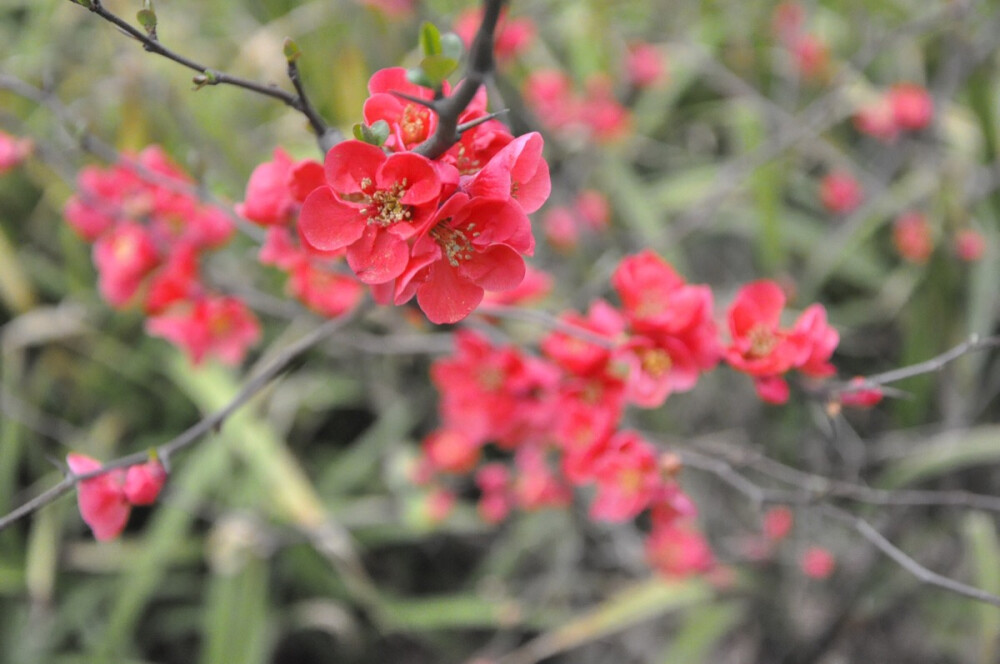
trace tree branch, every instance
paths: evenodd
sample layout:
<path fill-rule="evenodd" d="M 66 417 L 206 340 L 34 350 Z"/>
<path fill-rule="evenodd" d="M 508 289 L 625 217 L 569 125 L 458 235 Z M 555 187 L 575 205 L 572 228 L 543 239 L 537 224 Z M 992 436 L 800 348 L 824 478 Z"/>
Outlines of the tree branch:
<path fill-rule="evenodd" d="M 164 46 L 154 34 L 146 34 L 104 7 L 101 0 L 70 0 L 75 4 L 81 4 L 95 14 L 116 26 L 127 35 L 138 41 L 146 51 L 157 54 L 198 73 L 194 80 L 198 88 L 203 86 L 226 84 L 245 89 L 281 101 L 306 116 L 324 154 L 331 147 L 342 138 L 337 130 L 328 128 L 325 122 L 311 106 L 301 86 L 296 67 L 293 78 L 293 65 L 289 63 L 289 77 L 296 89 L 296 95 L 285 91 L 272 84 L 264 84 L 228 74 L 203 65 L 180 54 Z"/>
<path fill-rule="evenodd" d="M 432 107 L 438 118 L 437 126 L 432 136 L 412 150 L 430 159 L 435 159 L 443 154 L 460 139 L 459 117 L 494 70 L 494 41 L 496 29 L 505 0 L 484 0 L 484 12 L 482 22 L 468 52 L 465 75 L 455 91 L 448 97 L 433 101 Z"/>
<path fill-rule="evenodd" d="M 223 408 L 204 418 L 176 437 L 156 448 L 156 455 L 168 467 L 172 455 L 190 446 L 207 434 L 220 428 L 227 418 L 250 400 L 284 370 L 291 361 L 346 324 L 360 312 L 361 306 L 353 311 L 325 322 L 295 342 L 280 350 L 266 367 L 247 381 L 235 397 Z M 117 458 L 104 464 L 98 470 L 83 474 L 74 474 L 69 470 L 61 482 L 4 516 L 0 518 L 0 532 L 21 518 L 34 512 L 75 488 L 76 484 L 119 468 L 124 468 L 143 463 L 149 460 L 151 453 L 144 451 Z"/>

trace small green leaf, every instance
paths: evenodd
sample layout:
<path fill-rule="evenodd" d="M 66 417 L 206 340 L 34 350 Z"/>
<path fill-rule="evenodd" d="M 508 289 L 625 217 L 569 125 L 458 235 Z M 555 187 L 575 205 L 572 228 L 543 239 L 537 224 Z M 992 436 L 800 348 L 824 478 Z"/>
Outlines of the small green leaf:
<path fill-rule="evenodd" d="M 440 39 L 441 51 L 441 55 L 457 61 L 461 59 L 464 49 L 464 45 L 460 37 L 452 32 L 443 34 Z"/>
<path fill-rule="evenodd" d="M 384 120 L 379 120 L 368 128 L 371 135 L 375 140 L 374 144 L 378 146 L 383 145 L 389 136 L 390 132 L 390 125 Z"/>
<path fill-rule="evenodd" d="M 432 56 L 442 54 L 442 46 L 441 35 L 437 27 L 433 24 L 429 22 L 424 22 L 421 26 L 419 39 L 421 49 L 425 56 Z"/>
<path fill-rule="evenodd" d="M 421 68 L 414 68 L 407 71 L 406 76 L 407 80 L 419 86 L 435 89 L 435 84 Z"/>
<path fill-rule="evenodd" d="M 157 18 L 154 10 L 150 8 L 140 10 L 137 14 L 137 19 L 140 24 L 146 31 L 149 35 L 154 35 L 157 27 Z"/>
<path fill-rule="evenodd" d="M 458 61 L 442 55 L 437 55 L 424 58 L 420 64 L 420 68 L 433 83 L 432 87 L 436 88 L 452 73 L 458 68 Z"/>
<path fill-rule="evenodd" d="M 93 6 L 91 0 L 73 0 L 75 3 L 85 7 L 89 9 L 93 9 Z"/>
<path fill-rule="evenodd" d="M 283 44 L 283 53 L 288 63 L 294 62 L 301 56 L 301 52 L 296 43 L 291 39 L 286 37 Z"/>
<path fill-rule="evenodd" d="M 388 137 L 390 132 L 390 128 L 387 122 L 383 120 L 379 120 L 371 126 L 367 126 L 361 123 L 353 125 L 352 131 L 355 138 L 360 141 L 380 147 L 384 144 Z"/>

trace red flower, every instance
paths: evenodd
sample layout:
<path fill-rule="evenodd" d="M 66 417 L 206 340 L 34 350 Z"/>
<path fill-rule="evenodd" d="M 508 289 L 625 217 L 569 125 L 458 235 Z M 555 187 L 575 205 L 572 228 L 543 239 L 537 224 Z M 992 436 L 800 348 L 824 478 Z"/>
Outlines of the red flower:
<path fill-rule="evenodd" d="M 509 201 L 470 198 L 457 192 L 442 205 L 426 234 L 419 238 L 414 245 L 410 265 L 400 279 L 397 288 L 396 303 L 401 304 L 416 294 L 418 303 L 430 321 L 439 324 L 456 322 L 466 317 L 481 301 L 485 290 L 502 291 L 515 289 L 524 278 L 525 266 L 522 256 L 533 253 L 534 243 L 528 218 L 518 206 Z"/>
<path fill-rule="evenodd" d="M 547 199 L 551 190 L 551 184 L 548 165 L 542 154 L 544 145 L 541 135 L 536 132 L 530 132 L 514 139 L 500 150 L 482 169 L 479 173 L 462 183 L 469 196 L 506 201 L 512 199 L 528 214 L 537 211 Z"/>
<path fill-rule="evenodd" d="M 726 349 L 726 360 L 736 369 L 755 376 L 772 376 L 784 373 L 794 366 L 799 356 L 799 348 L 790 342 L 788 331 L 780 329 L 780 318 L 786 299 L 783 291 L 775 282 L 768 280 L 759 280 L 746 285 L 740 289 L 728 312 L 728 321 L 733 343 Z"/>
<path fill-rule="evenodd" d="M 149 232 L 145 227 L 133 222 L 123 222 L 97 240 L 94 246 L 93 259 L 99 275 L 99 290 L 108 303 L 116 307 L 125 307 L 137 292 L 143 281 L 160 263 L 161 259 Z"/>
<path fill-rule="evenodd" d="M 923 264 L 928 261 L 934 249 L 934 243 L 932 238 L 930 224 L 924 215 L 918 212 L 907 212 L 897 218 L 893 227 L 893 242 L 900 255 L 907 261 L 917 264 Z"/>
<path fill-rule="evenodd" d="M 899 130 L 891 103 L 886 97 L 883 96 L 873 102 L 859 109 L 854 116 L 854 124 L 858 131 L 869 135 L 885 143 L 891 143 L 896 140 Z"/>
<path fill-rule="evenodd" d="M 790 40 L 788 47 L 797 68 L 801 75 L 806 78 L 815 78 L 825 74 L 829 64 L 829 51 L 827 45 L 816 35 L 809 33 L 801 33 Z"/>
<path fill-rule="evenodd" d="M 458 431 L 442 429 L 434 432 L 425 438 L 423 444 L 423 450 L 433 469 L 444 472 L 460 474 L 466 473 L 474 468 L 479 459 L 481 444 Z"/>
<path fill-rule="evenodd" d="M 794 516 L 792 512 L 788 507 L 780 506 L 768 510 L 764 516 L 764 523 L 763 527 L 765 535 L 772 541 L 777 541 L 785 538 L 792 529 L 794 521 Z"/>
<path fill-rule="evenodd" d="M 385 144 L 389 148 L 397 151 L 409 150 L 427 140 L 437 126 L 437 117 L 429 108 L 398 96 L 392 92 L 398 92 L 429 101 L 433 100 L 434 94 L 432 90 L 412 83 L 406 77 L 406 70 L 401 67 L 381 69 L 373 74 L 368 83 L 368 90 L 371 96 L 365 101 L 363 111 L 365 123 L 370 126 L 381 120 L 388 122 L 391 133 Z"/>
<path fill-rule="evenodd" d="M 714 559 L 710 548 L 704 537 L 691 522 L 683 519 L 666 524 L 660 525 L 655 524 L 646 541 L 646 558 L 650 565 L 665 576 L 680 577 L 707 571 L 713 567 Z"/>
<path fill-rule="evenodd" d="M 628 48 L 626 63 L 626 72 L 630 83 L 637 88 L 645 88 L 654 85 L 664 78 L 665 70 L 664 57 L 658 48 L 652 44 L 641 42 L 633 42 Z"/>
<path fill-rule="evenodd" d="M 506 9 L 501 14 L 497 28 L 494 48 L 497 58 L 502 61 L 509 60 L 525 50 L 529 46 L 535 35 L 535 26 L 529 18 L 508 18 Z M 468 49 L 482 21 L 483 13 L 481 9 L 468 9 L 459 14 L 454 23 L 454 30 L 465 44 Z"/>
<path fill-rule="evenodd" d="M 860 184 L 851 174 L 843 171 L 834 171 L 824 177 L 820 186 L 820 196 L 822 203 L 827 210 L 835 214 L 848 214 L 858 207 L 862 199 L 862 192 Z"/>
<path fill-rule="evenodd" d="M 986 248 L 986 241 L 983 235 L 979 231 L 970 228 L 966 228 L 959 231 L 955 236 L 953 242 L 954 250 L 959 259 L 966 262 L 975 262 L 981 259 L 985 252 Z"/>
<path fill-rule="evenodd" d="M 0 131 L 0 174 L 1 174 L 13 168 L 19 164 L 30 155 L 34 148 L 33 142 L 27 138 L 18 138 L 4 132 Z"/>
<path fill-rule="evenodd" d="M 208 355 L 214 355 L 227 364 L 237 364 L 242 361 L 248 347 L 256 343 L 260 336 L 260 325 L 245 304 L 236 297 L 204 297 L 185 308 L 174 307 L 168 313 L 147 319 L 146 331 L 151 335 L 162 337 L 185 350 L 194 364 L 198 364 Z"/>
<path fill-rule="evenodd" d="M 826 548 L 815 546 L 806 550 L 801 559 L 801 566 L 804 573 L 808 576 L 815 579 L 824 579 L 828 577 L 833 573 L 836 564 L 833 556 Z"/>
<path fill-rule="evenodd" d="M 274 150 L 274 161 L 262 163 L 253 170 L 247 185 L 245 202 L 236 205 L 236 213 L 254 222 L 265 226 L 286 224 L 292 221 L 299 205 L 311 191 L 325 183 L 322 166 L 317 162 L 308 159 L 297 163 L 280 147 Z"/>
<path fill-rule="evenodd" d="M 911 83 L 900 83 L 891 87 L 887 94 L 888 103 L 891 108 L 895 124 L 900 128 L 906 130 L 920 130 L 926 128 L 931 122 L 934 110 L 932 97 L 923 86 Z"/>
<path fill-rule="evenodd" d="M 860 387 L 865 381 L 864 377 L 858 376 L 850 380 L 850 385 L 858 386 L 857 389 L 841 392 L 836 396 L 839 403 L 846 406 L 851 406 L 865 408 L 871 407 L 880 403 L 884 396 L 883 391 L 877 386 L 868 388 Z"/>
<path fill-rule="evenodd" d="M 327 186 L 318 188 L 307 197 L 300 213 L 299 227 L 306 242 L 314 248 L 323 251 L 334 251 L 346 248 L 348 263 L 362 281 L 371 284 L 384 283 L 396 278 L 406 269 L 409 256 L 407 240 L 420 234 L 431 219 L 442 192 L 442 183 L 437 167 L 425 157 L 412 153 L 398 153 L 388 156 L 375 146 L 353 140 L 339 143 L 327 153 L 325 164 Z"/>
<path fill-rule="evenodd" d="M 621 521 L 633 518 L 649 505 L 656 495 L 661 484 L 661 478 L 654 448 L 635 432 L 623 431 L 612 436 L 607 445 L 594 462 L 594 476 L 597 486 L 597 493 L 591 506 L 590 515 L 594 520 Z"/>
<path fill-rule="evenodd" d="M 154 503 L 158 496 L 167 477 L 166 471 L 158 460 L 151 460 L 145 463 L 128 467 L 122 489 L 127 501 L 133 505 L 149 505 Z"/>
<path fill-rule="evenodd" d="M 123 488 L 126 472 L 122 469 L 116 469 L 78 483 L 78 506 L 82 517 L 98 540 L 109 540 L 118 536 L 126 525 L 131 507 L 125 495 Z M 67 457 L 67 465 L 76 476 L 100 470 L 102 466 L 99 461 L 81 454 L 71 453 Z"/>

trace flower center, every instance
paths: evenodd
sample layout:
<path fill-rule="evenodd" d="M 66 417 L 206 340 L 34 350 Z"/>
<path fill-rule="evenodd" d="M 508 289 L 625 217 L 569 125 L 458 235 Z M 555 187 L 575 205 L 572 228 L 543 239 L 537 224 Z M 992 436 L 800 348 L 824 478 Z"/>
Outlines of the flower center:
<path fill-rule="evenodd" d="M 463 230 L 446 226 L 447 218 L 444 222 L 440 223 L 430 230 L 430 234 L 435 240 L 444 252 L 450 265 L 457 268 L 461 261 L 471 260 L 474 252 L 472 242 Z M 469 223 L 466 228 L 474 238 L 481 234 L 475 230 L 475 223 Z"/>
<path fill-rule="evenodd" d="M 407 145 L 421 141 L 426 138 L 427 132 L 426 113 L 426 109 L 419 108 L 412 104 L 408 104 L 404 109 L 400 122 L 401 131 L 404 141 Z"/>
<path fill-rule="evenodd" d="M 778 338 L 770 328 L 762 324 L 756 324 L 747 334 L 750 346 L 748 355 L 753 358 L 761 358 L 767 356 L 774 350 L 778 343 Z"/>
<path fill-rule="evenodd" d="M 401 181 L 393 184 L 387 189 L 375 189 L 371 178 L 365 178 L 361 181 L 362 197 L 365 207 L 361 209 L 361 213 L 367 215 L 369 224 L 373 223 L 385 227 L 404 221 L 409 221 L 412 216 L 411 208 L 401 202 L 406 192 L 408 183 L 405 178 Z"/>
<path fill-rule="evenodd" d="M 669 371 L 672 366 L 672 361 L 668 353 L 661 349 L 650 349 L 639 352 L 640 361 L 642 370 L 653 377 L 658 378 Z"/>

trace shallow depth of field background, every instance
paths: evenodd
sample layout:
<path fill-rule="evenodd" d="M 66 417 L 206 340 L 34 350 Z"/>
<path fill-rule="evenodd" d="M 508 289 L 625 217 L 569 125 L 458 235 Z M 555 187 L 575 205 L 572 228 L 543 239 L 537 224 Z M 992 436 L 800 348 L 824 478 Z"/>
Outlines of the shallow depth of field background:
<path fill-rule="evenodd" d="M 687 468 L 680 481 L 695 499 L 721 568 L 707 578 L 663 582 L 643 563 L 639 526 L 588 522 L 584 496 L 572 510 L 519 514 L 497 529 L 478 521 L 471 491 L 445 521 L 433 523 L 424 494 L 406 478 L 420 438 L 435 426 L 435 394 L 427 373 L 430 360 L 448 349 L 447 331 L 387 308 L 322 344 L 215 434 L 176 459 L 167 492 L 155 507 L 138 509 L 120 541 L 96 544 L 69 496 L 0 534 L 0 662 L 437 663 L 497 657 L 542 634 L 542 641 L 505 662 L 866 662 L 989 663 L 1000 655 L 1000 610 L 922 585 L 853 532 L 809 507 L 796 508 L 793 534 L 759 560 L 762 511 L 711 473 Z M 544 132 L 554 181 L 550 205 L 568 204 L 581 187 L 603 191 L 613 207 L 608 231 L 583 233 L 576 248 L 562 252 L 546 242 L 538 212 L 536 265 L 555 276 L 555 289 L 539 307 L 554 314 L 610 295 L 609 277 L 621 256 L 652 247 L 691 282 L 712 284 L 720 317 L 738 286 L 757 278 L 775 278 L 793 289 L 796 310 L 821 301 L 842 338 L 834 361 L 844 378 L 928 360 L 969 336 L 997 332 L 1000 234 L 1000 3 L 993 0 L 803 0 L 806 27 L 828 44 L 830 64 L 823 76 L 803 77 L 771 29 L 774 3 L 757 0 L 546 0 L 513 3 L 513 15 L 531 17 L 538 30 L 530 49 L 498 71 L 497 87 L 515 132 L 541 128 L 518 92 L 528 72 L 559 67 L 579 82 L 605 71 L 625 98 L 625 45 L 637 39 L 657 44 L 668 62 L 667 80 L 628 97 L 632 131 L 609 144 Z M 71 127 L 47 108 L 0 89 L 0 129 L 36 139 L 40 155 L 0 179 L 0 514 L 60 478 L 50 461 L 73 449 L 106 459 L 163 443 L 233 397 L 244 373 L 209 363 L 193 370 L 174 347 L 145 335 L 138 312 L 114 312 L 97 296 L 89 249 L 60 219 L 76 170 L 94 160 L 79 149 L 81 134 L 89 132 L 127 152 L 156 142 L 218 197 L 238 202 L 251 170 L 281 145 L 299 158 L 320 157 L 303 118 L 274 101 L 222 86 L 193 91 L 190 73 L 143 50 L 81 7 L 65 0 L 1 0 L 0 72 L 50 90 L 67 106 Z M 1000 374 L 995 353 L 979 353 L 897 387 L 904 393 L 873 408 L 834 416 L 799 392 L 782 408 L 761 404 L 748 378 L 721 367 L 656 411 L 630 413 L 631 422 L 668 447 L 723 460 L 761 485 L 773 484 L 757 461 L 766 457 L 813 474 L 883 487 L 1000 492 Z M 306 88 L 326 119 L 346 130 L 360 120 L 367 78 L 378 68 L 412 63 L 421 19 L 446 29 L 464 2 L 426 0 L 409 17 L 394 18 L 347 0 L 162 0 L 156 5 L 162 42 L 218 69 L 285 86 L 282 40 L 297 40 Z M 849 506 L 926 567 L 1000 593 L 1000 552 L 994 515 L 963 508 L 868 506 L 825 498 L 819 489 L 815 500 Z M 265 337 L 243 369 L 318 322 L 288 305 L 275 272 L 257 264 L 255 243 L 241 236 L 206 267 L 212 284 L 245 297 L 265 321 Z M 880 91 L 902 80 L 927 86 L 936 101 L 933 126 L 887 146 L 856 131 L 851 114 Z M 905 261 L 892 245 L 892 220 L 911 209 L 926 214 L 937 248 L 925 265 Z M 351 566 L 305 534 L 318 512 L 349 531 L 374 588 L 354 578 Z M 865 188 L 862 206 L 849 215 L 833 215 L 820 205 L 819 179 L 834 168 L 850 170 Z M 950 245 L 956 230 L 970 226 L 987 238 L 986 255 L 976 263 L 961 262 Z M 812 545 L 829 549 L 838 565 L 829 580 L 807 578 L 798 561 Z M 545 331 L 544 325 L 508 325 L 511 336 L 530 347 Z M 107 7 L 132 20 L 141 2 L 106 0 Z"/>

